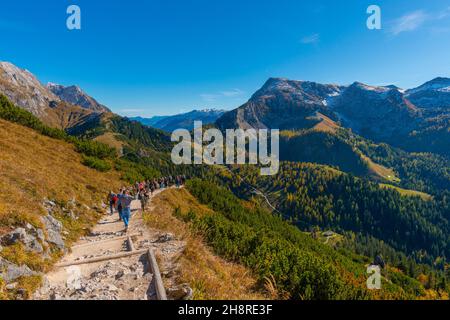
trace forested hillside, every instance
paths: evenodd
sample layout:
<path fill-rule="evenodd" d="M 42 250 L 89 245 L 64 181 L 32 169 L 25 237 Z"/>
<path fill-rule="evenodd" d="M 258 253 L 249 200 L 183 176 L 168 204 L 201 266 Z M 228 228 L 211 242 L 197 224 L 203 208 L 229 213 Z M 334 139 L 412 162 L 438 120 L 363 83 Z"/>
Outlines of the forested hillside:
<path fill-rule="evenodd" d="M 329 167 L 303 163 L 283 162 L 277 176 L 260 177 L 257 168 L 249 166 L 235 167 L 232 172 L 220 170 L 211 179 L 230 187 L 237 195 L 250 199 L 256 197 L 254 187 L 263 192 L 286 220 L 290 221 L 300 229 L 309 232 L 318 228 L 325 231 L 332 230 L 345 236 L 344 247 L 361 254 L 374 258 L 378 254 L 383 254 L 389 263 L 415 278 L 423 272 L 438 278 L 433 289 L 440 290 L 447 290 L 448 265 L 445 258 L 449 256 L 449 211 L 450 197 L 444 195 L 426 200 L 419 196 L 401 194 L 398 190 L 384 187 L 375 182 L 350 175 Z M 265 199 L 260 199 L 263 206 Z"/>
<path fill-rule="evenodd" d="M 379 291 L 368 291 L 365 285 L 365 267 L 372 259 L 357 255 L 348 250 L 349 246 L 338 249 L 322 243 L 307 233 L 303 233 L 296 227 L 267 211 L 254 202 L 246 203 L 241 201 L 228 190 L 213 183 L 194 179 L 187 186 L 189 191 L 202 203 L 214 210 L 217 214 L 198 216 L 194 211 L 183 217 L 205 236 L 206 240 L 218 254 L 228 259 L 242 263 L 250 268 L 257 274 L 260 281 L 271 281 L 281 297 L 297 299 L 408 299 L 425 298 L 430 292 L 421 282 L 411 277 L 393 265 L 387 265 L 383 271 L 383 289 Z M 446 296 L 448 288 L 442 289 L 432 287 L 431 294 Z"/>

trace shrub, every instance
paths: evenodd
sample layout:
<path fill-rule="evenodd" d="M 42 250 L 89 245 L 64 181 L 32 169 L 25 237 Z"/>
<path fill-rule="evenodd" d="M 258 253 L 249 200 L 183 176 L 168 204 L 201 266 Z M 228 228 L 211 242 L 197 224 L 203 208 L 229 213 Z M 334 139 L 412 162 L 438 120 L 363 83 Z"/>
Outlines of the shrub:
<path fill-rule="evenodd" d="M 87 156 L 83 156 L 82 163 L 84 165 L 94 169 L 101 172 L 105 172 L 110 171 L 112 167 L 110 163 L 104 160 L 94 157 Z"/>

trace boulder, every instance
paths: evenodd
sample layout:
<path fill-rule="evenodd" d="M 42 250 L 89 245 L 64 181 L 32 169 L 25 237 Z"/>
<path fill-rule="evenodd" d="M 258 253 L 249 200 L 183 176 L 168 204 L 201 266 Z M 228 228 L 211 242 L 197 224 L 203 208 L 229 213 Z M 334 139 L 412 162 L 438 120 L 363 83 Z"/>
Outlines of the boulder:
<path fill-rule="evenodd" d="M 50 215 L 49 215 L 42 217 L 42 222 L 43 222 L 46 228 L 47 232 L 47 242 L 54 244 L 60 249 L 64 249 L 65 248 L 65 244 L 61 234 L 63 227 L 62 223 Z"/>
<path fill-rule="evenodd" d="M 64 249 L 65 248 L 65 244 L 63 239 L 61 235 L 57 232 L 53 230 L 47 230 L 47 236 L 48 234 L 47 241 L 48 242 L 54 244 L 60 249 Z"/>
<path fill-rule="evenodd" d="M 26 276 L 30 276 L 35 275 L 38 273 L 32 271 L 29 267 L 25 265 L 19 266 L 8 261 L 0 257 L 0 277 L 6 281 L 7 283 L 12 282 L 21 277 Z"/>
<path fill-rule="evenodd" d="M 190 288 L 188 284 L 184 284 L 174 287 L 168 289 L 167 292 L 168 297 L 169 297 L 174 300 L 191 300 L 193 296 L 193 290 Z"/>

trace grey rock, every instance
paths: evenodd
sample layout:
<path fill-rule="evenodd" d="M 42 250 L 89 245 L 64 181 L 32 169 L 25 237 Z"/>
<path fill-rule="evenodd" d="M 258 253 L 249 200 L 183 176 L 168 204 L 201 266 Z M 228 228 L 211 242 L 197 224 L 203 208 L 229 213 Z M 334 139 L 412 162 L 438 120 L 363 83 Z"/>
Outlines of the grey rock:
<path fill-rule="evenodd" d="M 175 238 L 175 236 L 174 235 L 170 233 L 167 233 L 162 235 L 155 241 L 158 243 L 168 242 L 174 240 Z"/>
<path fill-rule="evenodd" d="M 0 277 L 4 279 L 8 283 L 13 281 L 21 277 L 26 276 L 30 276 L 35 275 L 38 273 L 32 271 L 29 267 L 25 265 L 19 266 L 8 261 L 2 258 L 0 258 Z"/>
<path fill-rule="evenodd" d="M 27 251 L 33 251 L 38 253 L 42 253 L 44 251 L 42 246 L 38 240 L 31 234 L 27 233 L 26 229 L 22 228 L 16 228 L 15 230 L 2 237 L 1 242 L 7 245 L 12 245 L 18 242 L 22 242 L 25 246 Z M 26 227 L 30 230 L 35 229 L 31 225 Z M 31 229 L 27 227 L 31 226 Z"/>
<path fill-rule="evenodd" d="M 50 229 L 59 232 L 61 232 L 63 227 L 61 222 L 50 215 L 46 215 L 48 216 L 44 216 L 42 220 L 48 231 Z"/>
<path fill-rule="evenodd" d="M 65 244 L 64 241 L 59 233 L 53 230 L 47 230 L 48 237 L 47 238 L 47 242 L 54 244 L 60 249 L 64 249 L 65 248 Z"/>
<path fill-rule="evenodd" d="M 63 227 L 62 223 L 50 215 L 49 215 L 42 217 L 42 222 L 43 222 L 47 230 L 47 242 L 54 244 L 60 249 L 64 249 L 65 248 L 65 244 L 61 234 Z"/>
<path fill-rule="evenodd" d="M 45 241 L 45 237 L 44 233 L 42 229 L 37 229 L 36 232 L 36 234 L 39 240 L 44 241 Z"/>
<path fill-rule="evenodd" d="M 56 203 L 50 200 L 44 200 L 44 205 L 50 207 L 55 207 L 56 205 Z"/>
<path fill-rule="evenodd" d="M 50 299 L 53 300 L 62 300 L 62 296 L 56 293 L 52 293 L 50 296 Z"/>
<path fill-rule="evenodd" d="M 7 234 L 1 238 L 1 242 L 6 245 L 12 245 L 20 241 L 25 239 L 27 236 L 26 230 L 23 228 L 18 228 L 13 231 Z"/>
<path fill-rule="evenodd" d="M 171 299 L 176 300 L 191 300 L 193 296 L 193 291 L 189 286 L 188 284 L 182 284 L 182 285 L 170 288 L 167 290 L 167 294 Z"/>
<path fill-rule="evenodd" d="M 42 280 L 42 285 L 40 289 L 39 288 L 39 292 L 41 295 L 45 295 L 49 293 L 50 289 L 50 283 L 47 277 L 45 275 Z"/>

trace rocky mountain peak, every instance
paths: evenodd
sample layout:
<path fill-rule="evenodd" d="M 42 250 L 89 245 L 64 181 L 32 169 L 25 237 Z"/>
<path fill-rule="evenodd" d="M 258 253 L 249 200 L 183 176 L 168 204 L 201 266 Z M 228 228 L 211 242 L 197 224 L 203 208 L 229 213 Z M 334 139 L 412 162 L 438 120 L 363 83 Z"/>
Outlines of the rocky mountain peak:
<path fill-rule="evenodd" d="M 439 107 L 446 108 L 450 108 L 450 78 L 440 77 L 434 79 L 425 83 L 417 88 L 411 89 L 406 92 L 407 99 L 416 105 L 423 108 L 435 108 Z"/>
<path fill-rule="evenodd" d="M 40 83 L 38 79 L 33 74 L 26 70 L 20 68 L 9 62 L 0 62 L 0 93 L 5 95 L 15 104 L 31 112 L 35 115 L 41 117 L 45 116 L 52 102 L 59 102 L 60 99 Z"/>
<path fill-rule="evenodd" d="M 48 83 L 47 88 L 56 95 L 62 100 L 71 104 L 81 106 L 82 108 L 97 112 L 109 112 L 110 110 L 105 106 L 96 101 L 96 100 L 84 92 L 80 87 L 75 85 L 67 86 L 59 85 L 61 84 Z"/>

